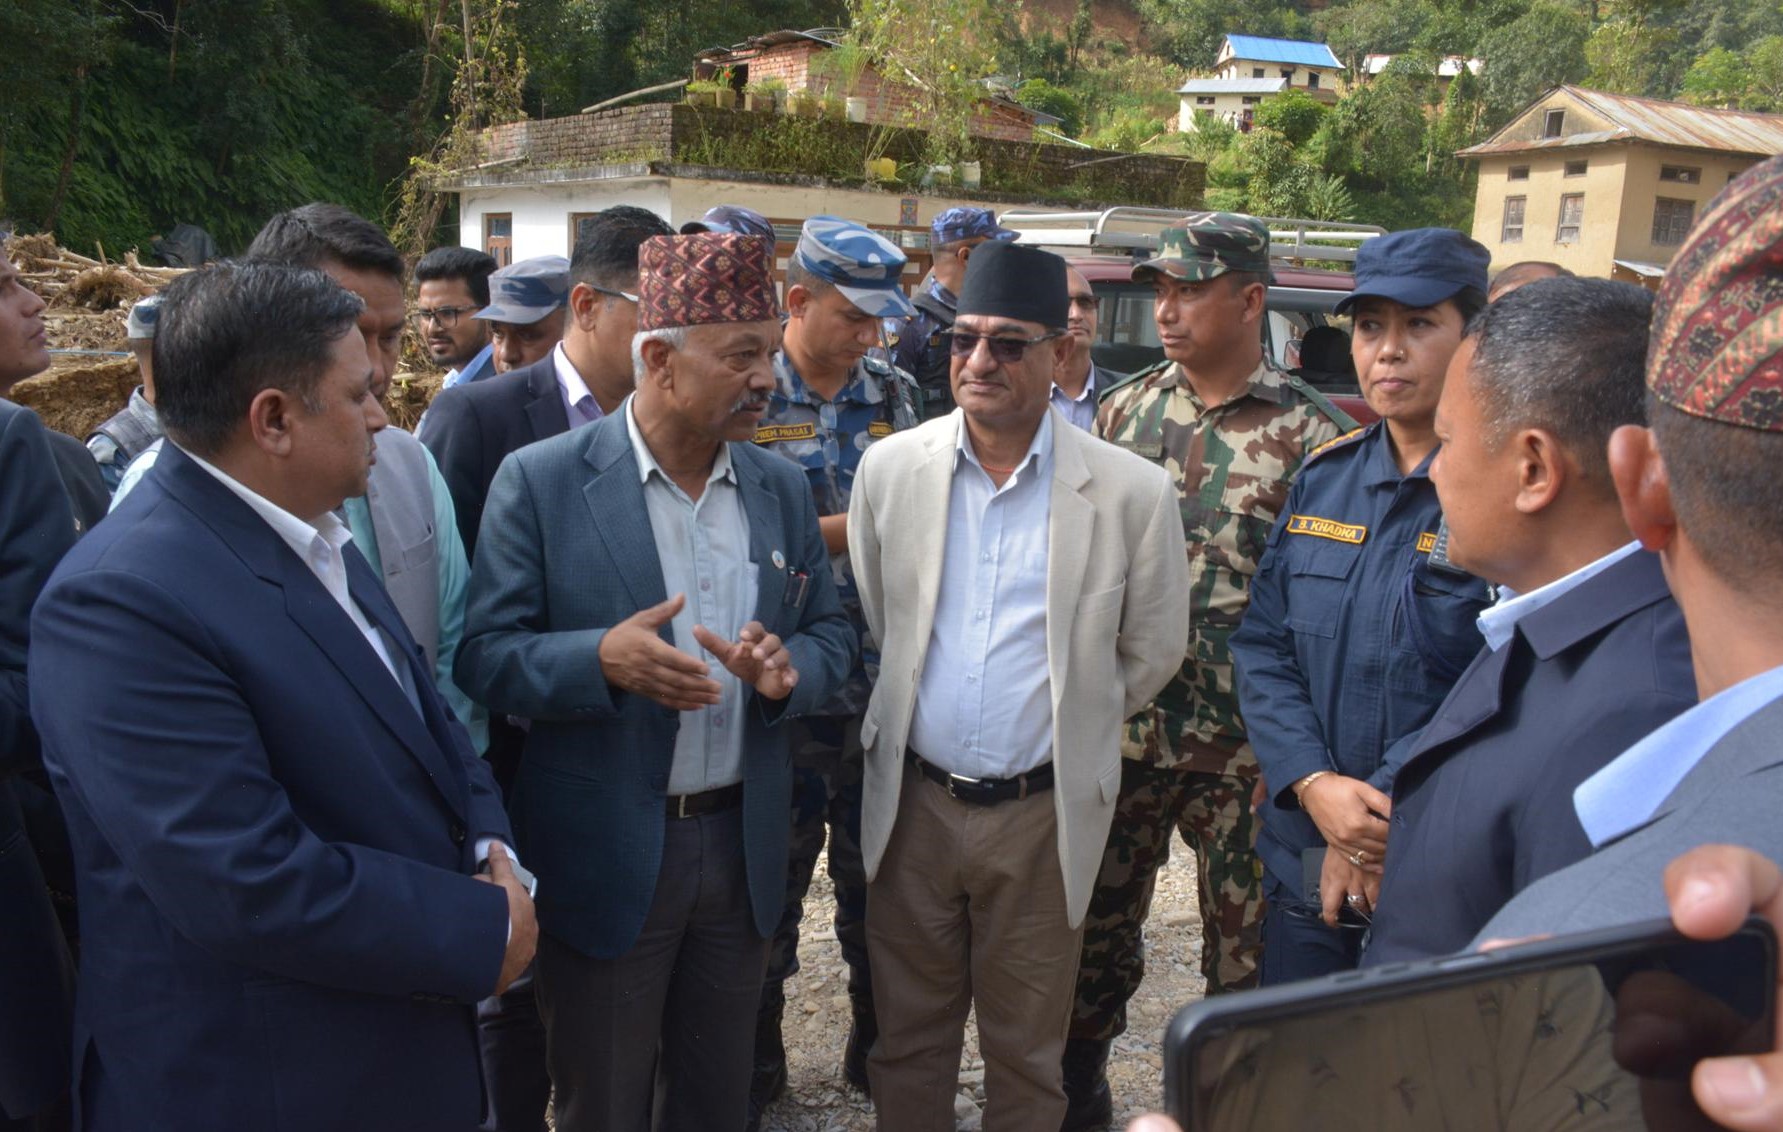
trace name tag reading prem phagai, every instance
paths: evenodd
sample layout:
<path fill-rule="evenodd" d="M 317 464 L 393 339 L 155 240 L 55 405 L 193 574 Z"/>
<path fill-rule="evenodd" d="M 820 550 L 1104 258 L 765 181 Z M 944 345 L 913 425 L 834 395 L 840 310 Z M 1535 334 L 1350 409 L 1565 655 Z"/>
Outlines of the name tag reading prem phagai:
<path fill-rule="evenodd" d="M 759 427 L 753 437 L 753 442 L 757 444 L 766 444 L 787 441 L 816 439 L 818 424 L 812 420 L 803 423 L 765 426 Z"/>
<path fill-rule="evenodd" d="M 1288 530 L 1289 534 L 1309 535 L 1341 542 L 1358 545 L 1364 542 L 1367 534 L 1367 526 L 1346 524 L 1327 519 L 1296 514 L 1291 516 Z"/>
<path fill-rule="evenodd" d="M 894 430 L 893 424 L 889 421 L 879 420 L 869 422 L 867 430 L 869 436 L 879 438 L 891 435 Z"/>

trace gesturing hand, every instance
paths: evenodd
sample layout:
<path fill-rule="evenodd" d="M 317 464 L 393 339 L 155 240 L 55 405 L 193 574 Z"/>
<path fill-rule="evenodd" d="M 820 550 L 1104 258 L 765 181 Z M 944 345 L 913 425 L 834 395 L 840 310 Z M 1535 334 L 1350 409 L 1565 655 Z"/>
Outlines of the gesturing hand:
<path fill-rule="evenodd" d="M 666 602 L 641 610 L 608 630 L 601 640 L 598 657 L 608 683 L 645 697 L 678 711 L 691 711 L 720 702 L 720 685 L 710 678 L 707 664 L 678 650 L 663 641 L 657 634 L 685 605 L 685 594 L 677 594 Z"/>
<path fill-rule="evenodd" d="M 490 845 L 489 858 L 490 872 L 475 879 L 500 886 L 506 891 L 509 913 L 509 932 L 507 945 L 494 994 L 500 995 L 522 974 L 533 959 L 537 943 L 538 931 L 533 902 L 525 887 L 514 873 L 510 857 L 500 842 Z"/>
<path fill-rule="evenodd" d="M 1391 799 L 1364 781 L 1335 774 L 1328 774 L 1317 778 L 1303 789 L 1299 799 L 1300 805 L 1312 819 L 1329 845 L 1338 848 L 1346 857 L 1356 854 L 1361 860 L 1361 867 L 1378 872 L 1386 846 Z"/>
<path fill-rule="evenodd" d="M 778 636 L 766 633 L 760 622 L 751 621 L 740 632 L 738 642 L 729 642 L 702 626 L 695 626 L 693 632 L 697 641 L 737 678 L 767 699 L 778 700 L 788 697 L 799 679 L 791 656 Z"/>

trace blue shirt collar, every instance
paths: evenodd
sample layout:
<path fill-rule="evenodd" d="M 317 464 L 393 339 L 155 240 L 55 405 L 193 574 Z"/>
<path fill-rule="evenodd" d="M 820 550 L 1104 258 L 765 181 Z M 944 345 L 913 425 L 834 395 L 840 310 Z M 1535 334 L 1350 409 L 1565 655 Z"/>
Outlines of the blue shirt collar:
<path fill-rule="evenodd" d="M 1574 807 L 1583 828 L 1595 846 L 1601 846 L 1648 821 L 1706 753 L 1739 724 L 1776 699 L 1783 698 L 1783 665 L 1733 685 L 1680 715 L 1644 738 L 1574 789 Z"/>
<path fill-rule="evenodd" d="M 1563 577 L 1524 594 L 1517 594 L 1507 589 L 1500 589 L 1497 603 L 1481 612 L 1476 619 L 1488 647 L 1495 651 L 1509 643 L 1522 619 L 1557 600 L 1592 578 L 1641 549 L 1639 541 L 1632 542 Z"/>

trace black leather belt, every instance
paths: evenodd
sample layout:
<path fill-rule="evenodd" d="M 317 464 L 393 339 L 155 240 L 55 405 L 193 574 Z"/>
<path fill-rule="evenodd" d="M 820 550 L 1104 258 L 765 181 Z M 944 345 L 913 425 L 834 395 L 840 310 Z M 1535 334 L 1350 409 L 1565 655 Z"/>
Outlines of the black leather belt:
<path fill-rule="evenodd" d="M 743 793 L 743 785 L 739 783 L 695 794 L 666 797 L 666 813 L 669 818 L 674 819 L 697 817 L 729 810 L 741 804 Z"/>
<path fill-rule="evenodd" d="M 1053 765 L 1048 762 L 1026 773 L 1008 778 L 971 778 L 950 773 L 926 760 L 915 751 L 907 748 L 907 759 L 923 776 L 947 789 L 952 797 L 971 804 L 990 806 L 1005 800 L 1020 799 L 1049 790 L 1054 784 Z"/>

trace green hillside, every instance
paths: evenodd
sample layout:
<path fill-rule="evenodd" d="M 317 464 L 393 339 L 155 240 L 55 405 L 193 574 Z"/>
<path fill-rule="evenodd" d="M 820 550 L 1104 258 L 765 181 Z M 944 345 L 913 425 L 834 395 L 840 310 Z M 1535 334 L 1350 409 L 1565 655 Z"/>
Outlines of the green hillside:
<path fill-rule="evenodd" d="M 0 218 L 25 231 L 52 228 L 71 248 L 120 252 L 186 220 L 209 229 L 226 251 L 239 251 L 269 213 L 313 199 L 333 199 L 390 222 L 412 159 L 434 154 L 455 113 L 474 123 L 515 115 L 553 116 L 687 73 L 694 52 L 776 28 L 846 25 L 851 11 L 919 28 L 940 8 L 978 40 L 973 56 L 1028 102 L 1062 118 L 1062 132 L 1102 147 L 1188 153 L 1209 162 L 1209 202 L 1222 207 L 1392 224 L 1467 223 L 1472 172 L 1449 154 L 1487 134 L 1530 98 L 1558 82 L 1760 110 L 1783 110 L 1783 3 L 1767 0 L 1355 0 L 1323 6 L 1267 0 L 985 0 L 764 0 L 750 5 L 684 0 L 10 0 L 0 4 L 0 41 L 14 45 L 7 98 L 0 102 Z M 1324 39 L 1353 69 L 1369 51 L 1401 54 L 1392 71 L 1328 107 L 1289 97 L 1267 107 L 1249 136 L 1213 129 L 1191 139 L 1169 129 L 1181 80 L 1209 64 L 1227 32 Z M 1443 90 L 1432 74 L 1444 54 L 1484 57 L 1486 69 Z"/>

